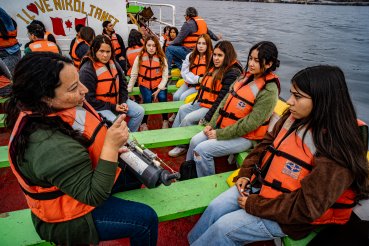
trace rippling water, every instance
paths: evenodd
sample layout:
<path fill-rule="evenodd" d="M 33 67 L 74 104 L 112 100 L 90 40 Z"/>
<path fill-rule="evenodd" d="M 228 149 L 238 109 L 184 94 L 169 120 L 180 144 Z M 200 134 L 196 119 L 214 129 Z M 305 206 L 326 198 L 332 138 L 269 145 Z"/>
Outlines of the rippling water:
<path fill-rule="evenodd" d="M 359 116 L 369 124 L 369 82 L 369 7 L 345 6 L 331 6 L 257 3 L 249 2 L 173 0 L 169 1 L 151 0 L 150 2 L 170 3 L 176 6 L 176 26 L 180 28 L 184 20 L 183 15 L 187 7 L 194 6 L 198 11 L 200 16 L 205 18 L 210 29 L 216 33 L 222 33 L 223 37 L 233 43 L 238 53 L 239 58 L 244 66 L 250 47 L 257 42 L 264 40 L 274 41 L 279 50 L 281 65 L 277 71 L 282 81 L 282 98 L 288 98 L 289 92 L 290 80 L 295 73 L 305 67 L 320 64 L 327 64 L 339 66 L 345 73 L 353 100 Z"/>

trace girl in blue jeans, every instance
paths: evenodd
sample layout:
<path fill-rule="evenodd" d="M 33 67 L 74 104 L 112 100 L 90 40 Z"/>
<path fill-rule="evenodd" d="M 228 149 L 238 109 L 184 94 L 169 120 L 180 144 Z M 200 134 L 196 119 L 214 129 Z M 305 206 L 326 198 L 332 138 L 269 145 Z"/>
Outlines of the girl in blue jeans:
<path fill-rule="evenodd" d="M 322 65 L 303 69 L 292 78 L 290 90 L 291 95 L 287 102 L 290 107 L 272 129 L 268 130 L 262 142 L 249 154 L 235 178 L 236 184 L 213 200 L 187 237 L 191 245 L 243 245 L 258 241 L 270 240 L 288 235 L 295 240 L 303 239 L 311 232 L 323 226 L 327 227 L 331 224 L 341 225 L 347 223 L 352 215 L 353 207 L 362 199 L 367 199 L 369 192 L 368 180 L 369 170 L 366 154 L 367 139 L 363 139 L 360 130 L 367 130 L 363 123 L 357 120 L 356 113 L 350 97 L 343 71 L 337 67 Z"/>
<path fill-rule="evenodd" d="M 189 149 L 187 153 L 186 161 L 193 160 L 196 164 L 196 168 L 198 177 L 206 176 L 215 174 L 215 167 L 214 158 L 242 152 L 252 147 L 256 140 L 261 140 L 266 132 L 267 128 L 267 124 L 277 102 L 279 91 L 279 79 L 273 72 L 279 66 L 278 53 L 277 47 L 271 42 L 267 41 L 262 41 L 252 46 L 249 53 L 248 60 L 245 73 L 234 82 L 229 93 L 225 96 L 212 118 L 210 122 L 203 131 L 194 136 L 191 140 Z"/>
<path fill-rule="evenodd" d="M 139 86 L 144 103 L 150 103 L 154 100 L 158 99 L 159 102 L 167 102 L 167 91 L 166 86 L 168 79 L 168 64 L 159 42 L 155 36 L 147 36 L 140 54 L 136 58 L 132 67 L 131 75 L 128 87 L 128 91 L 131 92 L 136 81 L 138 79 Z M 148 130 L 147 123 L 148 116 L 145 114 L 140 129 L 141 131 Z M 168 114 L 162 114 L 163 120 L 163 124 L 162 128 L 168 128 Z"/>

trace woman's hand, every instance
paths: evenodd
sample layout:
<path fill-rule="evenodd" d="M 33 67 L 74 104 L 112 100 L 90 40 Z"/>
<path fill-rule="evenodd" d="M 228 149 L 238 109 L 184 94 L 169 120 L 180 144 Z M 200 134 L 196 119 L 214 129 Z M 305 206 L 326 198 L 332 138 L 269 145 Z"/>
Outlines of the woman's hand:
<path fill-rule="evenodd" d="M 208 132 L 212 130 L 212 127 L 209 125 L 205 126 L 205 128 L 203 130 L 203 131 L 206 136 Z"/>
<path fill-rule="evenodd" d="M 126 116 L 124 115 L 120 115 L 114 122 L 112 126 L 107 130 L 100 158 L 108 161 L 117 162 L 118 158 L 118 153 L 122 153 L 124 150 L 123 146 L 125 145 L 129 137 L 128 128 L 126 123 L 124 120 Z"/>
<path fill-rule="evenodd" d="M 249 179 L 245 177 L 243 177 L 239 178 L 236 182 L 236 184 L 235 184 L 241 196 L 248 196 L 248 193 L 246 191 L 247 185 L 250 183 L 250 179 Z"/>
<path fill-rule="evenodd" d="M 122 113 L 127 113 L 128 109 L 128 107 L 129 106 L 127 104 L 125 104 L 126 106 L 125 107 L 124 104 L 117 104 L 116 105 L 115 110 L 117 111 L 115 112 Z"/>
<path fill-rule="evenodd" d="M 204 134 L 209 138 L 207 139 L 216 139 L 216 130 L 213 129 L 208 131 Z"/>
<path fill-rule="evenodd" d="M 156 100 L 158 95 L 161 90 L 158 88 L 157 89 L 152 95 L 154 100 Z"/>

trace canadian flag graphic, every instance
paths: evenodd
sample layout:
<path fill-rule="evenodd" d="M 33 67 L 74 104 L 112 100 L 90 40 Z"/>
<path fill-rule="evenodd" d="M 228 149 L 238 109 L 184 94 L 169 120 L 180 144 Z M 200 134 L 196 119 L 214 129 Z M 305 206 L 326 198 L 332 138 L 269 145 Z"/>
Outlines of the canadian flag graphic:
<path fill-rule="evenodd" d="M 66 33 L 66 29 L 69 34 L 72 28 L 74 31 L 74 29 L 76 25 L 81 24 L 84 26 L 86 25 L 86 17 L 82 18 L 75 18 L 73 23 L 71 22 L 73 21 L 69 20 L 73 18 L 65 18 L 65 20 L 61 19 L 63 18 L 55 17 L 50 17 L 52 24 L 53 29 L 53 33 L 56 35 L 67 36 Z"/>

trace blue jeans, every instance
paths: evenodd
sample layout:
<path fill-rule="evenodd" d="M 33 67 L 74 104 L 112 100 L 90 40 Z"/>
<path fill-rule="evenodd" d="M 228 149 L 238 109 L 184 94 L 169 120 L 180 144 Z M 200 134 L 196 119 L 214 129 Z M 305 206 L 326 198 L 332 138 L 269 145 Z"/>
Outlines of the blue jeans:
<path fill-rule="evenodd" d="M 168 65 L 168 71 L 170 72 L 172 68 L 172 62 L 174 62 L 176 66 L 180 69 L 181 69 L 183 61 L 184 60 L 185 60 L 187 54 L 191 52 L 192 50 L 183 46 L 171 46 L 171 45 L 167 47 L 165 53 L 167 59 Z"/>
<path fill-rule="evenodd" d="M 172 128 L 176 127 L 180 127 L 194 125 L 199 124 L 197 123 L 201 120 L 200 119 L 204 118 L 206 114 L 209 110 L 208 108 L 202 107 L 201 108 L 200 103 L 196 102 L 195 103 L 191 103 L 185 104 L 180 107 L 172 126 Z"/>
<path fill-rule="evenodd" d="M 240 195 L 237 188 L 233 186 L 213 200 L 203 214 L 197 223 L 188 235 L 188 240 L 190 244 L 195 246 L 210 245 L 244 245 L 252 242 L 269 240 L 280 237 L 286 236 L 281 229 L 278 223 L 274 221 L 260 218 L 249 214 L 243 209 L 239 207 L 237 199 Z"/>
<path fill-rule="evenodd" d="M 187 154 L 186 161 L 190 160 L 194 160 L 196 164 L 196 168 L 198 177 L 208 176 L 215 174 L 215 168 L 214 157 L 219 157 L 241 152 L 246 150 L 252 147 L 252 142 L 246 138 L 240 137 L 232 139 L 226 140 L 209 139 L 202 131 L 194 136 L 191 140 L 189 148 Z"/>
<path fill-rule="evenodd" d="M 131 245 L 156 245 L 158 234 L 158 220 L 156 212 L 150 207 L 144 204 L 125 200 L 114 197 L 110 197 L 101 205 L 97 207 L 92 211 L 92 215 L 97 232 L 101 241 L 111 240 L 129 237 L 130 239 Z M 127 168 L 123 167 L 123 171 L 120 174 L 111 192 L 114 193 L 121 191 L 140 188 L 141 184 L 131 171 Z"/>
<path fill-rule="evenodd" d="M 145 103 L 152 103 L 153 99 L 152 94 L 158 89 L 151 90 L 145 87 L 140 85 L 139 87 L 144 104 Z M 158 96 L 157 97 L 159 102 L 167 102 L 167 90 L 161 90 L 158 94 Z M 168 114 L 166 113 L 164 114 L 162 114 L 163 120 L 168 120 Z M 148 116 L 146 114 L 143 119 L 142 123 L 147 123 Z"/>
<path fill-rule="evenodd" d="M 174 93 L 173 97 L 173 101 L 183 101 L 187 98 L 186 97 L 192 94 L 197 92 L 196 87 L 187 87 L 189 86 L 185 83 Z"/>
<path fill-rule="evenodd" d="M 144 117 L 144 112 L 145 114 L 143 107 L 131 100 L 129 98 L 126 102 L 128 106 L 128 110 L 127 114 L 130 118 L 130 119 L 127 125 L 131 132 L 136 132 L 138 129 Z M 117 116 L 116 114 L 109 110 L 102 110 L 97 112 L 100 113 L 108 120 L 112 122 L 114 121 Z"/>

